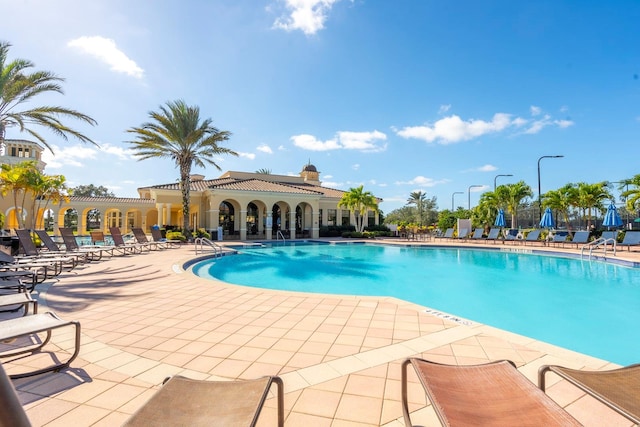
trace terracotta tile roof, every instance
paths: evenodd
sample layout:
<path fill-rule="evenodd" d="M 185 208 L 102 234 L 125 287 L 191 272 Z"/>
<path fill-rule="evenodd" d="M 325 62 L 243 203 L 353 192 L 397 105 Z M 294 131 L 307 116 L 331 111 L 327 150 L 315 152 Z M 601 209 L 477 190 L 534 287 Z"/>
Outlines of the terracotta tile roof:
<path fill-rule="evenodd" d="M 108 203 L 119 204 L 117 203 L 130 204 L 135 203 L 137 204 L 142 203 L 151 204 L 155 205 L 155 200 L 151 199 L 132 198 L 112 197 L 96 197 L 74 196 L 69 196 L 70 202 L 85 202 L 104 203 Z"/>
<path fill-rule="evenodd" d="M 322 193 L 314 189 L 308 189 L 286 183 L 274 182 L 256 179 L 250 179 L 246 180 L 234 180 L 234 182 L 222 183 L 208 187 L 213 190 L 218 189 L 242 191 L 274 192 L 281 193 L 307 194 L 314 195 L 320 195 Z"/>

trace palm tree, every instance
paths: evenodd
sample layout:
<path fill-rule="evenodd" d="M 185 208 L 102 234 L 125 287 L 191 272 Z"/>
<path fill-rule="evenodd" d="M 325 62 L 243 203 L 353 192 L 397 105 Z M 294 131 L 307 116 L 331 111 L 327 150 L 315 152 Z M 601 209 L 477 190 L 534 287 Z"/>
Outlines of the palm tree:
<path fill-rule="evenodd" d="M 508 184 L 499 186 L 495 192 L 500 206 L 506 206 L 507 211 L 512 215 L 512 228 L 517 228 L 517 217 L 518 209 L 521 205 L 524 199 L 528 197 L 533 197 L 532 188 L 523 181 L 520 181 L 514 184 Z"/>
<path fill-rule="evenodd" d="M 0 165 L 0 192 L 4 198 L 10 191 L 13 201 L 14 208 L 13 212 L 18 228 L 24 228 L 24 216 L 25 212 L 22 207 L 28 186 L 27 177 L 27 171 L 34 162 L 24 162 L 15 164 L 4 164 Z"/>
<path fill-rule="evenodd" d="M 364 221 L 369 210 L 378 211 L 378 205 L 377 200 L 373 194 L 368 191 L 363 191 L 363 184 L 359 188 L 350 188 L 349 191 L 344 193 L 338 204 L 338 207 L 345 207 L 351 211 L 354 215 L 356 223 L 356 231 L 362 232 L 365 226 Z"/>
<path fill-rule="evenodd" d="M 199 106 L 189 106 L 182 100 L 167 102 L 166 106 L 160 106 L 160 112 L 148 112 L 152 121 L 143 124 L 139 127 L 130 128 L 126 131 L 135 135 L 137 139 L 127 142 L 133 145 L 134 154 L 141 160 L 153 158 L 170 158 L 175 162 L 180 174 L 180 187 L 182 192 L 183 212 L 183 230 L 185 237 L 190 238 L 189 222 L 190 200 L 190 177 L 192 165 L 203 167 L 207 164 L 212 165 L 221 170 L 214 160 L 214 156 L 225 154 L 239 156 L 236 152 L 224 147 L 220 147 L 218 143 L 228 140 L 231 134 L 227 131 L 221 131 L 212 125 L 212 119 L 201 120 Z"/>
<path fill-rule="evenodd" d="M 416 191 L 411 193 L 407 201 L 407 205 L 415 205 L 417 210 L 418 216 L 418 221 L 419 225 L 423 225 L 424 210 L 427 194 L 421 191 Z"/>
<path fill-rule="evenodd" d="M 559 189 L 549 191 L 542 195 L 542 203 L 543 207 L 549 207 L 562 215 L 568 229 L 571 230 L 571 225 L 569 215 L 571 207 L 577 206 L 578 196 L 578 191 L 576 185 L 569 183 Z"/>
<path fill-rule="evenodd" d="M 30 125 L 40 126 L 52 132 L 57 136 L 67 140 L 69 134 L 83 142 L 88 142 L 98 146 L 93 140 L 78 131 L 70 128 L 62 123 L 61 118 L 71 118 L 80 120 L 93 126 L 97 124 L 94 119 L 77 111 L 58 106 L 39 106 L 20 109 L 23 103 L 32 103 L 35 96 L 51 92 L 64 93 L 60 84 L 65 80 L 48 71 L 36 71 L 28 74 L 26 70 L 34 66 L 32 62 L 22 59 L 18 59 L 8 62 L 8 53 L 11 45 L 6 42 L 0 42 L 0 146 L 4 145 L 5 134 L 9 127 L 17 127 L 20 132 L 27 132 L 53 152 L 43 136 L 30 127 Z"/>
<path fill-rule="evenodd" d="M 606 182 L 591 184 L 582 182 L 577 184 L 577 193 L 578 207 L 584 212 L 586 212 L 587 222 L 587 229 L 591 228 L 592 209 L 598 209 L 604 212 L 605 208 L 603 201 L 614 198 L 608 189 Z"/>
<path fill-rule="evenodd" d="M 262 168 L 257 170 L 256 171 L 257 174 L 271 175 L 271 170 L 266 168 Z"/>
<path fill-rule="evenodd" d="M 629 211 L 636 212 L 640 207 L 640 174 L 636 174 L 632 179 L 624 180 L 625 184 L 623 185 L 630 185 L 635 187 L 627 190 L 621 193 L 621 197 L 625 198 L 626 202 L 626 207 Z"/>

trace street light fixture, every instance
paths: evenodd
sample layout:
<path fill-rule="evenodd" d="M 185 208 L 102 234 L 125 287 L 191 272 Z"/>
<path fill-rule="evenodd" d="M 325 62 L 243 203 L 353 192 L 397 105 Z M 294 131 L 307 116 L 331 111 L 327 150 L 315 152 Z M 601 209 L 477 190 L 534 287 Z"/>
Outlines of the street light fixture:
<path fill-rule="evenodd" d="M 497 185 L 496 187 L 496 182 L 498 177 L 511 177 L 514 175 L 510 174 L 499 174 L 494 177 L 494 192 L 496 191 Z"/>
<path fill-rule="evenodd" d="M 472 188 L 476 188 L 483 187 L 483 185 L 472 185 L 468 187 L 468 210 L 470 210 L 470 193 Z"/>
<path fill-rule="evenodd" d="M 540 161 L 545 158 L 562 158 L 565 156 L 561 155 L 548 155 L 546 156 L 542 156 L 538 159 L 537 164 L 538 189 L 538 193 L 539 221 L 541 221 L 542 217 L 541 196 L 541 190 L 540 169 Z"/>
<path fill-rule="evenodd" d="M 452 205 L 452 213 L 454 210 L 454 196 L 457 194 L 465 194 L 462 192 L 456 192 L 452 193 L 451 201 Z"/>

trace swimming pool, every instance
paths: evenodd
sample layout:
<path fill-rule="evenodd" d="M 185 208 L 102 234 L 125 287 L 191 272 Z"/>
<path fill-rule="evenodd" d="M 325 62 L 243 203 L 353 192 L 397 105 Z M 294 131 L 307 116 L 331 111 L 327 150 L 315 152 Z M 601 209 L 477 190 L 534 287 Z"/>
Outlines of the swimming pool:
<path fill-rule="evenodd" d="M 623 365 L 639 362 L 640 356 L 640 309 L 640 270 L 610 263 L 506 251 L 435 247 L 408 247 L 362 244 L 307 244 L 266 248 L 244 248 L 236 255 L 198 262 L 193 265 L 193 272 L 202 277 L 215 278 L 231 283 L 255 287 L 296 291 L 352 295 L 391 296 L 478 322 L 514 332 Z"/>

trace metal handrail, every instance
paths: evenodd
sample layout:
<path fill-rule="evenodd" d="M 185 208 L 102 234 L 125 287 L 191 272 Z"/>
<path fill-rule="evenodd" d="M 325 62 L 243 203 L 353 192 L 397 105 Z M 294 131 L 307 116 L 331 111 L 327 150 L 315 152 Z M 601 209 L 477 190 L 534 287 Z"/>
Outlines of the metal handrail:
<path fill-rule="evenodd" d="M 278 230 L 276 236 L 276 242 L 279 241 L 279 238 L 282 237 L 283 242 L 287 242 L 286 241 L 285 237 L 281 230 Z"/>
<path fill-rule="evenodd" d="M 607 249 L 607 245 L 611 244 L 613 248 L 613 255 L 616 256 L 616 250 L 617 240 L 613 238 L 605 238 L 601 237 L 586 244 L 581 247 L 581 258 L 583 258 L 585 249 L 589 247 L 589 259 L 590 261 L 594 250 L 599 249 L 597 248 L 603 247 L 604 256 L 606 256 Z"/>
<path fill-rule="evenodd" d="M 214 257 L 222 256 L 222 247 L 217 244 L 209 239 L 203 237 L 199 237 L 195 239 L 194 244 L 196 254 L 205 253 L 209 249 L 214 251 Z"/>

